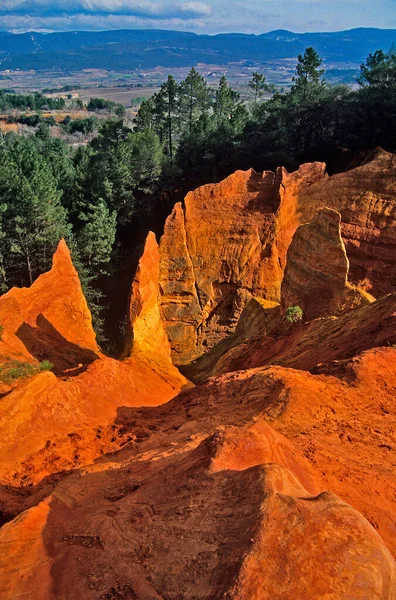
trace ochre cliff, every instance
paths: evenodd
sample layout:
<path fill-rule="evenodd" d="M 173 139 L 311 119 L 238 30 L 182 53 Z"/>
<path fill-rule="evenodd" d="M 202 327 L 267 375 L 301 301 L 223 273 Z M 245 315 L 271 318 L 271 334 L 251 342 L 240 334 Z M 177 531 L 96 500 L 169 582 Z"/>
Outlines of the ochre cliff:
<path fill-rule="evenodd" d="M 172 398 L 187 383 L 170 361 L 169 345 L 166 339 L 161 360 L 138 349 L 125 361 L 117 361 L 103 355 L 96 344 L 90 313 L 66 244 L 61 242 L 54 256 L 52 270 L 38 278 L 30 288 L 14 288 L 0 298 L 0 321 L 2 325 L 0 368 L 0 381 L 6 377 L 0 388 L 0 453 L 1 457 L 0 474 L 2 481 L 15 481 L 34 482 L 46 475 L 80 464 L 84 457 L 92 460 L 106 449 L 117 448 L 125 440 L 108 429 L 114 421 L 120 406 L 158 405 Z M 34 365 L 39 372 L 39 363 L 42 359 L 53 363 L 52 372 L 43 372 L 26 379 L 25 365 Z M 141 281 L 142 294 L 147 301 L 145 311 L 149 313 L 150 296 Z M 154 330 L 147 332 L 147 345 L 152 343 Z M 84 440 L 93 438 L 93 445 L 86 447 Z M 35 462 L 30 459 L 33 453 L 36 457 Z M 25 467 L 24 475 L 17 475 Z"/>
<path fill-rule="evenodd" d="M 145 356 L 147 360 L 162 360 L 166 363 L 171 363 L 171 356 L 170 345 L 166 333 L 159 306 L 160 299 L 159 282 L 159 255 L 158 246 L 154 233 L 150 232 L 147 238 L 143 254 L 139 263 L 132 286 L 129 308 L 130 338 L 127 345 L 127 354 L 131 352 L 132 348 L 135 355 L 139 353 Z"/>
<path fill-rule="evenodd" d="M 316 318 L 330 315 L 339 316 L 361 305 L 367 304 L 375 300 L 371 295 L 348 282 L 349 262 L 341 235 L 341 214 L 329 208 L 322 208 L 309 223 L 298 227 L 293 237 L 287 253 L 286 265 L 281 287 L 281 305 L 284 312 L 288 307 L 299 306 L 303 311 L 305 320 L 312 320 Z"/>
<path fill-rule="evenodd" d="M 74 367 L 81 363 L 87 364 L 96 359 L 99 349 L 96 342 L 96 336 L 93 329 L 91 315 L 82 291 L 78 275 L 72 263 L 70 253 L 65 242 L 61 241 L 54 255 L 52 269 L 38 278 L 30 288 L 13 288 L 6 294 L 0 298 L 0 321 L 4 329 L 0 346 L 0 352 L 3 357 L 41 360 L 46 359 L 50 360 L 58 372 Z"/>
<path fill-rule="evenodd" d="M 392 386 L 396 385 L 395 349 L 371 350 L 350 365 L 356 375 L 354 383 L 328 375 L 316 375 L 282 367 L 260 368 L 219 376 L 161 406 L 148 409 L 122 408 L 115 422 L 130 439 L 121 450 L 61 476 L 48 477 L 21 498 L 11 487 L 3 491 L 3 506 L 11 515 L 22 513 L 0 529 L 3 554 L 0 571 L 5 600 L 22 593 L 35 600 L 113 597 L 160 598 L 247 598 L 285 600 L 363 598 L 394 599 L 396 568 L 389 550 L 395 551 L 394 504 L 392 493 L 395 482 L 391 446 L 394 426 Z"/>
<path fill-rule="evenodd" d="M 314 218 L 316 213 L 325 206 L 341 213 L 341 231 L 349 266 L 349 282 L 378 298 L 396 288 L 396 270 L 394 261 L 396 230 L 395 176 L 396 157 L 379 150 L 370 162 L 349 172 L 327 177 L 324 163 L 314 163 L 301 166 L 299 170 L 290 174 L 284 169 L 260 174 L 253 171 L 238 171 L 218 184 L 204 186 L 187 195 L 183 204 L 177 204 L 167 222 L 159 244 L 160 266 L 159 284 L 160 294 L 160 309 L 175 364 L 190 363 L 235 330 L 240 315 L 246 303 L 252 296 L 279 303 L 287 252 L 296 229 Z"/>
<path fill-rule="evenodd" d="M 221 183 L 200 187 L 172 210 L 159 244 L 150 232 L 132 284 L 127 317 L 129 328 L 124 361 L 107 358 L 96 344 L 91 317 L 65 243 L 59 245 L 51 271 L 41 276 L 30 289 L 12 290 L 0 299 L 0 546 L 0 600 L 264 600 L 396 600 L 396 508 L 395 439 L 396 349 L 395 156 L 378 151 L 370 162 L 350 172 L 328 177 L 322 162 L 302 166 L 296 173 L 239 171 Z M 32 367 L 11 382 L 3 377 L 7 363 Z M 297 304 L 303 308 L 304 320 L 291 324 L 284 318 L 287 307 Z M 53 362 L 52 372 L 38 372 L 41 359 Z M 179 373 L 170 358 L 196 383 L 195 387 Z"/>

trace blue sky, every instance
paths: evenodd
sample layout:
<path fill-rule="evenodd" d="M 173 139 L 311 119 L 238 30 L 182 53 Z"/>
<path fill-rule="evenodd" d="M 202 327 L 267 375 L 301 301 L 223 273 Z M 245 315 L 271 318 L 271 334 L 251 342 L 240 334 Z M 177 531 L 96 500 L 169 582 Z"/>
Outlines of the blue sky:
<path fill-rule="evenodd" d="M 160 28 L 193 31 L 200 33 L 215 33 L 236 31 L 250 33 L 260 33 L 276 29 L 288 29 L 294 31 L 331 31 L 361 27 L 396 28 L 396 0 L 246 0 L 241 2 L 234 0 L 0 0 L 0 29 L 15 31 L 37 30 L 41 31 L 93 30 L 128 28 Z"/>

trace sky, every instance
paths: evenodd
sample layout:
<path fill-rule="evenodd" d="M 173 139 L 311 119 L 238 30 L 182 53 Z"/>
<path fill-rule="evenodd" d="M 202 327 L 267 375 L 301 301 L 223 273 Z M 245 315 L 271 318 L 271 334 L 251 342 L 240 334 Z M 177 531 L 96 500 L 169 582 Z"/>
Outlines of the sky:
<path fill-rule="evenodd" d="M 286 29 L 297 32 L 318 31 L 334 31 L 362 27 L 396 28 L 396 0 L 247 0 L 243 1 L 231 0 L 0 0 L 0 29 L 16 32 L 31 31 L 49 31 L 131 29 L 170 29 L 212 34 L 226 32 L 262 33 L 277 29 Z"/>

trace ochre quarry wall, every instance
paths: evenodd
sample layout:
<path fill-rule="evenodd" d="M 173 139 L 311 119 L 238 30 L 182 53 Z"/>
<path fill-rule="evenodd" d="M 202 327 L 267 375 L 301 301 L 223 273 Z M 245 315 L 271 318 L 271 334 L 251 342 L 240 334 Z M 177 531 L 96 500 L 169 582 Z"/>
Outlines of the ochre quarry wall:
<path fill-rule="evenodd" d="M 159 307 L 175 364 L 188 364 L 234 331 L 244 306 L 252 296 L 279 303 L 287 252 L 296 229 L 311 220 L 320 209 L 327 207 L 340 212 L 342 237 L 349 263 L 349 283 L 358 286 L 377 298 L 396 288 L 396 267 L 393 258 L 396 251 L 396 156 L 378 150 L 370 162 L 349 172 L 329 177 L 325 172 L 325 163 L 306 164 L 290 175 L 283 167 L 273 172 L 238 171 L 220 183 L 201 187 L 187 195 L 183 205 L 178 203 L 167 220 L 159 246 Z"/>

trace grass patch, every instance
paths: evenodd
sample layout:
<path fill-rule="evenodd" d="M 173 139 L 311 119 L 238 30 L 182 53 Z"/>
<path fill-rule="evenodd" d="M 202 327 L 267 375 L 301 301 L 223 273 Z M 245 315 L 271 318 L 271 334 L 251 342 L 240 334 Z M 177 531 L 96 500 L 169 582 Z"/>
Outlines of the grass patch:
<path fill-rule="evenodd" d="M 0 381 L 5 383 L 10 384 L 20 379 L 25 379 L 33 376 L 41 372 L 47 371 L 53 369 L 53 364 L 47 360 L 41 361 L 38 365 L 15 360 L 10 360 L 0 366 Z"/>

